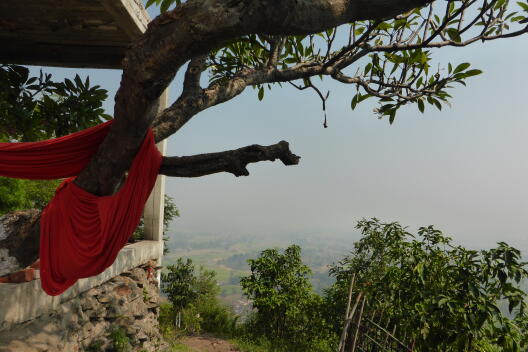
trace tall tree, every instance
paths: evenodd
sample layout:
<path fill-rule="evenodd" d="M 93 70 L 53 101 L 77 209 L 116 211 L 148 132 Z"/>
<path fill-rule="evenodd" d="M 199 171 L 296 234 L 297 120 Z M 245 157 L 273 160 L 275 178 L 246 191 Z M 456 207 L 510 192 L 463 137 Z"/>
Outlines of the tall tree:
<path fill-rule="evenodd" d="M 249 328 L 256 337 L 264 336 L 280 350 L 295 351 L 315 351 L 314 346 L 320 341 L 324 341 L 328 339 L 325 323 L 320 312 L 322 302 L 321 297 L 313 292 L 309 279 L 311 271 L 301 260 L 301 248 L 296 245 L 291 245 L 282 252 L 275 249 L 265 249 L 257 259 L 248 259 L 251 274 L 239 279 L 245 296 L 250 300 L 255 311 L 248 324 Z"/>
<path fill-rule="evenodd" d="M 454 83 L 464 84 L 465 79 L 480 73 L 468 63 L 446 64 L 446 70 L 432 68 L 431 48 L 461 47 L 476 43 L 518 36 L 528 32 L 527 21 L 528 1 L 488 0 L 437 1 L 429 0 L 246 0 L 236 1 L 214 0 L 153 0 L 161 6 L 162 14 L 150 23 L 144 35 L 131 46 L 124 59 L 122 80 L 115 98 L 114 122 L 108 135 L 91 161 L 74 182 L 83 189 L 97 195 L 109 195 L 115 191 L 131 163 L 148 128 L 153 127 L 157 141 L 163 140 L 176 132 L 191 119 L 204 110 L 232 99 L 251 86 L 258 88 L 258 97 L 262 99 L 267 88 L 287 82 L 302 90 L 311 89 L 321 98 L 323 110 L 328 96 L 313 82 L 319 77 L 332 79 L 357 89 L 352 95 L 352 108 L 366 99 L 375 98 L 381 103 L 376 113 L 394 123 L 397 110 L 406 104 L 415 104 L 423 113 L 426 103 L 440 108 L 450 97 L 448 91 Z M 224 152 L 181 157 L 165 157 L 159 173 L 176 177 L 197 177 L 220 172 L 229 172 L 237 176 L 248 175 L 247 163 L 279 159 L 286 165 L 297 164 L 300 158 L 292 153 L 285 141 L 269 146 L 254 145 Z M 0 243 L 0 248 L 7 248 L 15 266 L 22 266 L 34 260 L 38 251 L 19 250 L 38 241 L 38 213 L 20 213 L 2 220 L 8 237 Z M 169 108 L 157 114 L 156 101 L 186 63 L 182 93 Z M 211 75 L 207 88 L 200 86 L 201 76 L 205 70 Z M 31 223 L 20 233 L 13 224 L 21 221 Z"/>

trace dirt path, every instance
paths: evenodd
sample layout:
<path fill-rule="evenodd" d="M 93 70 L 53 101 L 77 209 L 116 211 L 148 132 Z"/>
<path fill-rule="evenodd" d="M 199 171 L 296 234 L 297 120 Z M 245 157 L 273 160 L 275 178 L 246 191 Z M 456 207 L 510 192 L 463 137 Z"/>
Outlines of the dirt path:
<path fill-rule="evenodd" d="M 199 352 L 231 352 L 240 351 L 227 341 L 210 336 L 206 335 L 196 336 L 183 338 L 181 342 L 185 345 L 189 347 L 194 351 Z"/>

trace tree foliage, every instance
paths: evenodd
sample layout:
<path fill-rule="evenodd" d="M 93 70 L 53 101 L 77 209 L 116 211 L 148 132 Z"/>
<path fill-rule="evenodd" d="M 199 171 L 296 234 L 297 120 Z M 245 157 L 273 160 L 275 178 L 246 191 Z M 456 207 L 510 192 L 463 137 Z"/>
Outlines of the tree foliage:
<path fill-rule="evenodd" d="M 355 245 L 354 251 L 331 269 L 331 273 L 336 277 L 336 282 L 327 292 L 327 300 L 333 308 L 330 312 L 342 325 L 342 308 L 346 303 L 351 273 L 355 273 L 355 291 L 363 293 L 368 300 L 365 314 L 370 315 L 373 311 L 381 312 L 382 320 L 396 326 L 397 335 L 412 341 L 417 351 L 476 351 L 484 344 L 499 347 L 504 351 L 523 351 L 528 346 L 526 301 L 527 295 L 520 286 L 528 276 L 526 263 L 522 262 L 520 251 L 500 241 L 496 248 L 485 250 L 472 250 L 453 244 L 451 239 L 432 227 L 421 227 L 415 236 L 397 223 L 382 223 L 376 219 L 360 221 L 357 226 L 363 236 Z"/>
<path fill-rule="evenodd" d="M 219 302 L 217 297 L 220 291 L 216 278 L 216 272 L 200 267 L 197 271 L 191 259 L 178 258 L 176 264 L 167 266 L 167 272 L 161 274 L 161 287 L 163 292 L 167 295 L 171 305 L 166 311 L 162 317 L 163 325 L 169 325 L 179 313 L 181 315 L 183 324 L 179 327 L 188 333 L 195 333 L 206 332 L 220 334 L 232 334 L 237 320 L 231 310 L 227 307 Z"/>
<path fill-rule="evenodd" d="M 38 181 L 15 179 L 0 177 L 0 216 L 12 211 L 32 208 L 43 209 L 45 206 L 53 196 L 56 189 L 60 181 L 56 180 L 52 180 Z"/>
<path fill-rule="evenodd" d="M 326 323 L 322 318 L 321 310 L 322 299 L 313 292 L 309 281 L 310 269 L 301 261 L 301 250 L 299 246 L 293 245 L 281 252 L 276 249 L 268 249 L 263 251 L 258 258 L 248 260 L 251 272 L 250 276 L 242 277 L 240 281 L 244 294 L 250 299 L 256 312 L 249 324 L 253 333 L 263 335 L 276 346 L 282 346 L 282 350 L 293 351 L 323 351 L 330 350 L 329 346 L 325 343 L 328 339 L 328 329 L 324 329 Z"/>
<path fill-rule="evenodd" d="M 434 61 L 433 52 L 436 47 L 461 47 L 476 43 L 522 35 L 528 30 L 525 24 L 527 20 L 528 2 L 503 0 L 465 0 L 461 1 L 432 1 L 424 7 L 415 9 L 405 14 L 383 20 L 357 21 L 319 33 L 299 36 L 285 36 L 258 34 L 247 35 L 233 40 L 210 52 L 202 66 L 209 71 L 209 88 L 226 86 L 238 79 L 256 88 L 259 101 L 264 98 L 265 90 L 287 82 L 300 90 L 312 89 L 322 101 L 324 110 L 330 92 L 324 92 L 318 78 L 327 77 L 355 88 L 351 100 L 352 110 L 368 98 L 375 98 L 380 105 L 374 111 L 379 118 L 387 117 L 392 125 L 399 109 L 407 104 L 415 104 L 420 112 L 424 113 L 426 104 L 441 110 L 444 105 L 449 105 L 450 91 L 456 84 L 465 85 L 468 78 L 481 74 L 480 69 L 472 68 L 469 62 L 439 64 Z M 181 0 L 153 0 L 147 2 L 147 6 L 154 4 L 161 6 L 161 12 L 169 10 L 172 5 L 181 5 Z M 224 99 L 232 99 L 238 92 Z"/>
<path fill-rule="evenodd" d="M 91 86 L 88 76 L 83 82 L 77 74 L 73 80 L 66 79 L 62 82 L 53 81 L 51 75 L 42 72 L 37 76 L 31 76 L 28 68 L 17 65 L 0 65 L 0 142 L 18 142 L 37 141 L 61 136 L 81 130 L 98 124 L 110 118 L 104 112 L 102 105 L 107 96 L 107 91 L 97 86 Z M 37 181 L 13 179 L 0 177 L 0 216 L 11 211 L 32 208 L 42 209 L 52 197 L 60 181 L 54 180 Z"/>
<path fill-rule="evenodd" d="M 360 221 L 357 226 L 363 236 L 354 244 L 354 250 L 331 268 L 330 273 L 337 281 L 320 295 L 314 293 L 308 282 L 309 269 L 302 263 L 299 246 L 292 246 L 281 252 L 276 249 L 267 249 L 256 259 L 248 260 L 252 274 L 241 279 L 244 294 L 253 302 L 254 314 L 246 324 L 256 340 L 263 336 L 278 351 L 335 351 L 345 322 L 344 317 L 350 292 L 356 314 L 352 314 L 350 333 L 354 338 L 345 339 L 345 350 L 350 350 L 353 339 L 359 351 L 378 351 L 381 344 L 387 348 L 388 330 L 398 340 L 397 347 L 415 351 L 461 352 L 480 351 L 524 352 L 528 346 L 527 294 L 522 287 L 528 277 L 527 264 L 521 260 L 521 252 L 501 241 L 496 248 L 485 250 L 471 250 L 455 244 L 440 231 L 431 226 L 421 228 L 413 235 L 397 223 L 383 223 L 376 219 Z M 367 303 L 356 309 L 360 300 Z"/>
<path fill-rule="evenodd" d="M 167 267 L 168 273 L 162 273 L 161 279 L 162 281 L 162 291 L 167 294 L 169 300 L 178 311 L 182 310 L 186 307 L 198 297 L 199 293 L 197 289 L 197 279 L 194 271 L 195 269 L 191 259 L 188 259 L 184 262 L 180 257 L 175 265 L 170 265 Z"/>
<path fill-rule="evenodd" d="M 31 76 L 28 68 L 16 65 L 0 65 L 0 139 L 16 142 L 35 141 L 58 137 L 94 126 L 111 118 L 109 115 L 105 114 L 102 105 L 107 96 L 107 91 L 98 86 L 91 86 L 88 77 L 83 81 L 77 74 L 73 80 L 66 79 L 62 82 L 53 82 L 50 74 L 41 72 L 38 76 Z"/>

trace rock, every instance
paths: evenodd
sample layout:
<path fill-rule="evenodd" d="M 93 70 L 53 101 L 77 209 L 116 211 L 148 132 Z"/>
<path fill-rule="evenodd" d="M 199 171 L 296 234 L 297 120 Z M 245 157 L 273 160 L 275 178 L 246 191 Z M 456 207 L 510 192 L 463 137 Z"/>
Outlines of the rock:
<path fill-rule="evenodd" d="M 117 295 L 122 296 L 127 296 L 131 294 L 132 293 L 132 289 L 126 284 L 122 284 L 114 288 L 114 291 Z"/>
<path fill-rule="evenodd" d="M 97 297 L 98 302 L 104 304 L 110 303 L 111 299 L 112 301 L 111 297 L 110 297 L 106 295 L 102 295 L 102 296 Z"/>
<path fill-rule="evenodd" d="M 97 287 L 91 289 L 68 301 L 61 303 L 58 308 L 34 320 L 23 323 L 0 332 L 0 351 L 46 351 L 50 352 L 75 351 L 108 351 L 115 350 L 111 332 L 121 329 L 131 345 L 131 351 L 145 351 L 150 352 L 161 351 L 166 345 L 161 336 L 158 323 L 159 290 L 149 282 L 147 266 L 143 266 L 117 276 Z"/>

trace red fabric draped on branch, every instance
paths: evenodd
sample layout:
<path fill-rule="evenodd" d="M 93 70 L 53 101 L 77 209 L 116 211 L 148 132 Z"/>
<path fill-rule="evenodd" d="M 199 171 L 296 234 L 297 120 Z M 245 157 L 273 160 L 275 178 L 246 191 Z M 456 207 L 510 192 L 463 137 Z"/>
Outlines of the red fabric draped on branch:
<path fill-rule="evenodd" d="M 144 205 L 156 181 L 162 158 L 154 143 L 153 132 L 149 130 L 130 168 L 127 178 L 117 193 L 111 196 L 99 197 L 85 191 L 73 183 L 75 176 L 86 166 L 107 134 L 111 125 L 111 121 L 89 129 L 55 139 L 38 142 L 18 143 L 0 143 L 0 176 L 31 179 L 53 179 L 69 177 L 57 189 L 54 197 L 42 212 L 40 223 L 40 252 L 41 284 L 44 291 L 50 295 L 59 295 L 81 278 L 97 275 L 111 265 L 139 223 Z"/>

